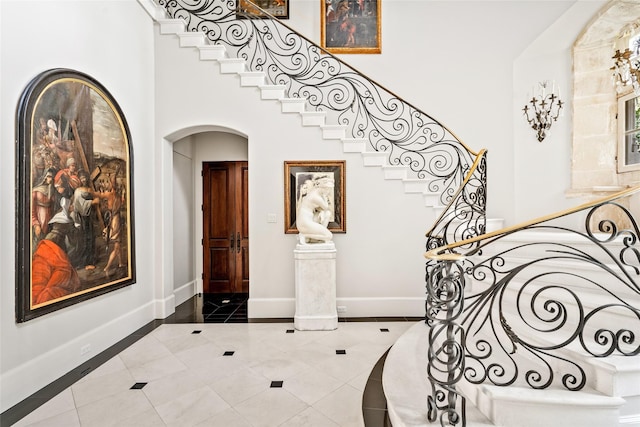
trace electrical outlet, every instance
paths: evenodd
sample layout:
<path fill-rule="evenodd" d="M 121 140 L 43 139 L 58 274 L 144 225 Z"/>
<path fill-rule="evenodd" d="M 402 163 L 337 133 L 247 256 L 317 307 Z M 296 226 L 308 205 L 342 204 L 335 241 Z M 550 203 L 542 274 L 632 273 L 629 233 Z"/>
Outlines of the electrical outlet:
<path fill-rule="evenodd" d="M 90 352 L 91 350 L 91 345 L 89 344 L 85 344 L 87 345 L 82 346 L 80 350 L 80 355 L 84 355 Z"/>
<path fill-rule="evenodd" d="M 347 309 L 347 307 L 345 306 L 337 306 L 337 312 L 340 313 L 346 313 Z"/>

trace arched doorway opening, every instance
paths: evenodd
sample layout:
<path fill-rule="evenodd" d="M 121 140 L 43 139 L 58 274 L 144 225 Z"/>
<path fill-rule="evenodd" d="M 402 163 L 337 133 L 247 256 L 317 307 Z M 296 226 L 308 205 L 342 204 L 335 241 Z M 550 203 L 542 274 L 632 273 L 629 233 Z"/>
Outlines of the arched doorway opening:
<path fill-rule="evenodd" d="M 167 138 L 172 147 L 172 194 L 171 199 L 172 219 L 171 223 L 173 238 L 169 243 L 172 247 L 172 263 L 173 267 L 172 280 L 176 306 L 197 295 L 202 295 L 204 290 L 202 278 L 204 269 L 203 249 L 204 237 L 203 206 L 203 164 L 209 162 L 248 161 L 248 142 L 246 136 L 231 129 L 209 126 L 181 130 L 173 134 L 173 138 Z"/>

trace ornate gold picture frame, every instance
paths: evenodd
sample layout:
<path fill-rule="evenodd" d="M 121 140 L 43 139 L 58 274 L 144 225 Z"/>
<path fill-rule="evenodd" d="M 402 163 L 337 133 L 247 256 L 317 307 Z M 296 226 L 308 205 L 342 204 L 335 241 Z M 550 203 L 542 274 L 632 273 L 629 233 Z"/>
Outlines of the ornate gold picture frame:
<path fill-rule="evenodd" d="M 251 0 L 251 2 L 244 0 L 238 0 L 236 11 L 239 13 L 248 13 L 260 17 L 268 17 L 261 11 L 264 11 L 280 19 L 289 19 L 289 8 L 290 0 Z M 259 6 L 257 8 L 253 5 Z M 239 17 L 243 17 L 240 14 Z"/>
<path fill-rule="evenodd" d="M 118 104 L 102 85 L 86 74 L 68 69 L 51 69 L 35 77 L 24 90 L 17 109 L 16 186 L 17 211 L 16 224 L 16 321 L 23 322 L 135 283 L 132 164 L 132 154 L 129 129 Z"/>
<path fill-rule="evenodd" d="M 321 40 L 320 45 L 328 51 L 335 54 L 381 54 L 381 0 L 321 0 Z"/>
<path fill-rule="evenodd" d="M 334 233 L 346 233 L 345 188 L 345 161 L 340 159 L 335 161 L 284 161 L 284 192 L 285 198 L 284 213 L 285 233 L 298 233 L 296 226 L 296 215 L 298 203 L 300 199 L 300 188 L 308 181 L 318 181 L 324 179 L 329 179 L 333 181 L 333 192 L 328 197 L 332 215 L 327 228 Z"/>

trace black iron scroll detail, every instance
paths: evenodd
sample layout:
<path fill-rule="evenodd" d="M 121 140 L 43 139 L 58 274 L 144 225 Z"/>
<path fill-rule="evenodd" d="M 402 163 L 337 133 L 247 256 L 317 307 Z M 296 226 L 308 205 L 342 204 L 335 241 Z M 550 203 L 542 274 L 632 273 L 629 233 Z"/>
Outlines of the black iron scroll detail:
<path fill-rule="evenodd" d="M 327 123 L 346 126 L 348 137 L 367 141 L 369 151 L 386 152 L 389 165 L 406 166 L 412 178 L 428 180 L 428 191 L 440 193 L 441 203 L 446 206 L 458 189 L 475 158 L 474 154 L 439 122 L 376 83 L 275 18 L 263 14 L 259 16 L 236 11 L 234 0 L 158 0 L 170 17 L 184 20 L 188 32 L 204 32 L 210 44 L 224 45 L 230 56 L 245 59 L 248 71 L 263 71 L 271 84 L 285 86 L 288 98 L 305 98 L 308 107 L 327 114 Z"/>
<path fill-rule="evenodd" d="M 430 325 L 429 332 L 428 365 L 427 375 L 432 387 L 431 394 L 427 399 L 428 407 L 428 421 L 433 422 L 439 419 L 441 426 L 450 425 L 466 425 L 465 408 L 465 398 L 457 392 L 456 386 L 463 377 L 465 369 L 465 332 L 459 321 L 464 309 L 464 296 L 465 278 L 463 268 L 454 261 L 443 261 L 433 268 L 427 282 L 427 321 Z"/>

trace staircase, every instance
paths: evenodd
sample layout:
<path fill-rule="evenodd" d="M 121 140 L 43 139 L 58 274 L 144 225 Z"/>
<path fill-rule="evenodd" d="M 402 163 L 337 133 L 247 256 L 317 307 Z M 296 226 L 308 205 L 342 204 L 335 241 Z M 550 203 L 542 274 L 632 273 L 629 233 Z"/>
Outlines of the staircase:
<path fill-rule="evenodd" d="M 242 48 L 230 49 L 222 43 L 214 43 L 188 18 L 168 19 L 166 10 L 150 0 L 137 0 L 158 25 L 161 34 L 179 39 L 179 47 L 196 51 L 201 61 L 216 61 L 219 65 L 221 73 L 237 75 L 240 87 L 259 90 L 261 100 L 279 103 L 282 114 L 298 114 L 302 127 L 319 127 L 323 139 L 340 143 L 344 153 L 360 153 L 364 167 L 381 168 L 385 179 L 401 181 L 405 193 L 418 196 L 441 218 L 430 234 L 435 240 L 449 243 L 476 235 L 503 228 L 501 220 L 486 220 L 484 216 L 484 201 L 473 207 L 475 217 L 460 220 L 460 212 L 467 208 L 452 202 L 465 199 L 461 185 L 474 172 L 471 167 L 484 154 L 471 151 L 439 124 L 410 105 L 406 107 L 411 116 L 419 114 L 425 127 L 434 126 L 438 138 L 423 151 L 405 146 L 401 138 L 381 137 L 377 140 L 369 129 L 345 118 L 345 111 L 356 108 L 356 98 L 347 110 L 333 110 L 321 102 L 312 102 L 289 76 L 273 76 L 267 71 L 253 69 L 246 56 L 237 54 Z M 468 426 L 598 426 L 640 426 L 640 358 L 618 356 L 594 357 L 575 344 L 561 349 L 549 368 L 555 378 L 562 378 L 566 373 L 566 360 L 570 367 L 579 366 L 584 370 L 585 384 L 579 391 L 570 391 L 558 384 L 539 390 L 531 388 L 520 375 L 506 388 L 487 381 L 477 385 L 464 379 L 457 385 L 457 392 L 467 398 L 466 420 Z M 427 396 L 431 394 L 431 384 L 426 374 L 428 363 L 429 329 L 424 322 L 419 322 L 397 341 L 386 359 L 383 382 L 391 420 L 394 426 L 427 426 Z M 522 372 L 532 369 L 545 373 L 546 365 L 522 350 L 511 356 L 506 352 L 495 355 L 491 362 L 508 369 L 512 368 L 514 359 Z M 531 232 L 514 234 L 501 240 L 491 249 L 494 255 L 513 245 L 533 249 L 526 243 L 558 237 Z M 549 268 L 567 271 L 582 271 L 585 267 L 567 260 L 554 260 L 543 266 L 530 269 L 533 274 L 542 274 Z M 428 168 L 430 164 L 442 151 L 434 154 L 433 147 L 446 150 L 453 161 L 441 170 Z M 475 180 L 473 196 L 485 195 L 486 162 L 483 157 L 481 170 Z M 526 250 L 504 257 L 507 263 L 525 263 L 535 256 L 535 251 Z M 632 314 L 628 313 L 612 313 L 606 320 L 607 324 L 617 325 L 633 321 Z M 602 304 L 598 295 L 586 292 L 581 303 L 588 311 Z M 542 348 L 551 344 L 542 334 L 535 334 L 524 339 Z M 512 320 L 520 317 L 514 305 L 505 305 L 503 316 Z M 567 245 L 589 253 L 575 238 L 564 236 Z M 514 281 L 505 293 L 505 298 L 517 299 L 517 285 Z M 566 293 L 557 297 L 568 307 L 579 308 Z M 470 293 L 487 286 L 477 279 L 468 285 Z M 640 307 L 636 293 L 630 292 L 622 297 L 632 300 L 635 307 Z M 473 336 L 475 340 L 492 337 L 481 331 Z M 564 277 L 569 282 L 577 282 L 570 273 Z M 376 129 L 375 134 L 384 134 L 384 129 Z M 485 249 L 483 258 L 492 255 Z M 579 373 L 572 371 L 568 374 L 580 377 Z M 420 132 L 411 131 L 413 137 Z M 419 138 L 411 143 L 422 142 Z"/>
<path fill-rule="evenodd" d="M 638 358 L 612 357 L 589 361 L 589 385 L 582 390 L 575 392 L 556 388 L 544 390 L 536 390 L 521 384 L 501 387 L 484 384 L 477 385 L 464 381 L 459 384 L 459 391 L 466 397 L 467 427 L 503 426 L 508 427 L 543 427 L 552 426 L 575 427 L 592 427 L 640 426 L 640 368 Z M 398 339 L 387 355 L 383 373 L 383 386 L 387 402 L 389 417 L 394 427 L 440 426 L 440 422 L 428 423 L 427 418 L 427 406 L 425 397 L 431 393 L 431 386 L 426 374 L 428 338 L 428 326 L 423 322 L 419 322 Z M 575 358 L 583 358 L 582 354 L 574 353 Z"/>
<path fill-rule="evenodd" d="M 152 0 L 138 0 L 145 10 L 159 26 L 161 35 L 177 37 L 181 48 L 194 50 L 198 54 L 201 61 L 214 61 L 219 64 L 221 73 L 238 75 L 240 87 L 246 88 L 259 89 L 261 100 L 279 103 L 283 114 L 298 114 L 301 119 L 301 126 L 319 128 L 323 139 L 341 143 L 343 153 L 360 153 L 364 167 L 374 167 L 382 169 L 385 180 L 393 180 L 402 182 L 405 194 L 422 197 L 425 206 L 433 209 L 436 216 L 443 212 L 450 200 L 451 188 L 455 190 L 459 186 L 466 166 L 471 160 L 465 160 L 467 148 L 459 142 L 441 125 L 429 117 L 424 126 L 433 126 L 439 131 L 429 130 L 431 134 L 440 133 L 440 140 L 435 142 L 445 146 L 460 146 L 453 149 L 458 153 L 452 157 L 458 158 L 459 165 L 451 164 L 446 165 L 447 171 L 427 170 L 429 158 L 433 153 L 420 152 L 424 147 L 417 150 L 409 148 L 404 152 L 396 147 L 400 145 L 390 138 L 380 140 L 373 146 L 372 138 L 360 130 L 361 135 L 354 135 L 353 125 L 331 124 L 346 121 L 339 113 L 324 105 L 310 107 L 309 101 L 298 93 L 294 97 L 287 94 L 293 91 L 291 81 L 289 85 L 270 83 L 275 78 L 264 71 L 250 71 L 247 60 L 233 56 L 236 52 L 232 52 L 222 43 L 213 43 L 203 32 L 187 28 L 189 19 L 167 18 L 167 11 Z M 493 220 L 493 229 L 501 225 L 501 220 Z M 402 141 L 404 145 L 413 141 Z M 409 106 L 413 113 L 417 112 Z M 417 155 L 419 159 L 410 157 Z"/>
<path fill-rule="evenodd" d="M 631 225 L 623 228 L 612 222 L 606 232 L 579 232 L 539 221 L 489 236 L 478 250 L 471 250 L 467 261 L 473 269 L 466 272 L 464 311 L 457 321 L 465 330 L 465 360 L 463 369 L 455 362 L 450 365 L 453 373 L 465 371 L 455 388 L 466 400 L 468 426 L 490 425 L 527 427 L 560 425 L 581 427 L 640 426 L 640 290 L 638 283 L 640 260 L 637 244 L 638 228 L 630 214 Z M 427 372 L 429 365 L 429 346 L 443 350 L 444 335 L 430 343 L 430 327 L 420 322 L 399 339 L 387 356 L 382 380 L 393 426 L 428 425 L 424 393 L 433 394 Z M 590 207 L 595 211 L 610 201 Z M 404 373 L 409 360 L 411 370 Z M 465 404 L 457 401 L 459 408 Z"/>
<path fill-rule="evenodd" d="M 580 426 L 640 426 L 640 357 L 616 355 L 597 357 L 587 352 L 578 342 L 574 341 L 557 349 L 557 358 L 547 359 L 554 376 L 559 380 L 564 374 L 579 375 L 573 364 L 584 370 L 586 385 L 578 391 L 569 391 L 559 383 L 542 390 L 531 389 L 521 378 L 508 388 L 484 384 L 478 386 L 464 381 L 459 388 L 479 410 L 497 425 L 522 427 L 552 425 L 562 418 L 563 425 Z M 571 259 L 550 259 L 544 262 L 535 262 L 526 276 L 511 282 L 505 292 L 504 316 L 517 333 L 528 329 L 526 340 L 542 348 L 553 348 L 566 340 L 560 329 L 554 334 L 543 333 L 537 334 L 525 325 L 516 305 L 518 291 L 522 292 L 520 298 L 528 302 L 536 300 L 536 293 L 525 284 L 525 279 L 539 278 L 536 288 L 549 287 L 546 297 L 563 304 L 570 315 L 579 309 L 587 313 L 597 312 L 599 307 L 623 301 L 633 307 L 640 308 L 640 294 L 625 286 L 619 286 L 611 275 L 600 267 L 599 262 L 613 270 L 617 269 L 609 254 L 577 234 L 533 229 L 516 233 L 487 246 L 482 256 L 486 259 L 504 252 L 504 269 L 538 260 L 548 255 L 548 247 L 539 242 L 553 242 L 555 247 L 565 247 L 599 261 L 587 264 Z M 585 325 L 585 340 L 595 336 L 599 328 L 614 330 L 625 324 L 638 338 L 638 312 L 617 309 L 603 311 Z M 532 369 L 544 373 L 547 368 L 529 354 L 523 354 L 519 363 L 522 372 Z M 619 238 L 606 246 L 610 253 L 619 254 L 626 248 L 623 239 Z M 602 354 L 606 345 L 599 346 L 592 342 L 587 347 L 595 354 Z M 479 280 L 471 283 L 470 295 L 484 287 Z M 609 295 L 600 288 L 579 278 L 588 277 L 614 295 Z M 637 341 L 623 349 L 630 352 L 638 345 Z M 633 276 L 637 274 L 627 266 L 626 271 Z M 562 274 L 548 274 L 555 271 Z"/>

